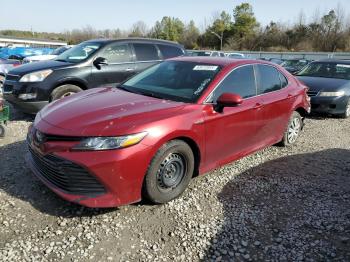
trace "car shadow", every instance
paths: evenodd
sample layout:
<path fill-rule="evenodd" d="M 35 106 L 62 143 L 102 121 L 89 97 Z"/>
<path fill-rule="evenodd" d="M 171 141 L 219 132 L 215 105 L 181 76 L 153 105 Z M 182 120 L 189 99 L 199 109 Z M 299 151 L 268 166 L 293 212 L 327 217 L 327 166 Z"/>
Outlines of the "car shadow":
<path fill-rule="evenodd" d="M 83 207 L 79 205 L 65 201 L 58 196 L 49 189 L 40 181 L 35 177 L 27 166 L 24 159 L 25 155 L 28 151 L 27 146 L 25 141 L 20 141 L 0 147 L 0 190 L 15 198 L 28 202 L 36 209 L 41 212 L 54 216 L 67 217 L 67 218 L 76 217 L 93 216 L 115 211 L 117 208 L 100 209 Z"/>
<path fill-rule="evenodd" d="M 289 156 L 266 162 L 241 173 L 225 186 L 217 197 L 223 206 L 223 214 L 222 227 L 212 239 L 204 257 L 203 261 L 303 261 L 349 261 L 350 257 L 350 150 L 340 149 L 331 149 L 319 152 Z"/>

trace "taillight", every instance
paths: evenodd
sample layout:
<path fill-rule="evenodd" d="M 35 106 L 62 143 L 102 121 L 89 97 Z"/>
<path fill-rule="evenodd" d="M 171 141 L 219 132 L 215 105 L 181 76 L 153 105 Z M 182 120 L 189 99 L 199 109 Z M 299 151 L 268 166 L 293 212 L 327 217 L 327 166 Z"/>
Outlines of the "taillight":
<path fill-rule="evenodd" d="M 13 64 L 13 67 L 16 67 L 21 65 L 21 63 L 17 63 Z"/>

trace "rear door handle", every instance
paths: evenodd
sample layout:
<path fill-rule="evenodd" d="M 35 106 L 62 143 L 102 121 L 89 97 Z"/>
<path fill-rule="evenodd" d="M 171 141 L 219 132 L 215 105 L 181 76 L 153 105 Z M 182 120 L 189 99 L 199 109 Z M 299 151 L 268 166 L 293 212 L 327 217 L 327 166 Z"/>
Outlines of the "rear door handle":
<path fill-rule="evenodd" d="M 134 69 L 132 68 L 128 68 L 124 71 L 129 72 L 134 71 Z"/>

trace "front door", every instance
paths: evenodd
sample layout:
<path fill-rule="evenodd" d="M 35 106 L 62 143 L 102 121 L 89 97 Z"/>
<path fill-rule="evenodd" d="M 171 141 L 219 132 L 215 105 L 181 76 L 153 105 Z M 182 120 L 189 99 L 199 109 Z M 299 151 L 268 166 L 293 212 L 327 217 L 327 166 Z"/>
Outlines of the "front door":
<path fill-rule="evenodd" d="M 96 57 L 102 57 L 106 59 L 106 64 L 103 64 L 98 67 L 93 65 L 92 72 L 92 77 L 91 82 L 93 82 L 94 87 L 111 84 L 117 84 L 122 82 L 133 75 L 136 71 L 135 65 L 129 44 L 115 43 L 105 47 Z"/>
<path fill-rule="evenodd" d="M 214 110 L 212 105 L 207 104 L 204 108 L 204 122 L 206 133 L 206 163 L 209 168 L 222 164 L 245 155 L 255 149 L 256 145 L 256 121 L 259 115 L 261 104 L 261 98 L 256 96 L 257 92 L 254 69 L 252 65 L 246 65 L 238 68 L 234 70 L 221 82 L 208 99 L 211 103 L 215 104 L 218 97 L 224 93 L 230 93 L 242 95 L 243 103 L 235 107 L 226 107 L 222 113 L 219 113 Z"/>

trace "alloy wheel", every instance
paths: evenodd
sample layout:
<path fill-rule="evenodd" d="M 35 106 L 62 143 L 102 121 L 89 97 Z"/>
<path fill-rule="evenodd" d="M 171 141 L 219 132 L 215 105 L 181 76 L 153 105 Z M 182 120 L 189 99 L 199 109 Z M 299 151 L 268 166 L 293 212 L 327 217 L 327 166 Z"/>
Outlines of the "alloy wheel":
<path fill-rule="evenodd" d="M 288 142 L 292 144 L 293 143 L 297 140 L 301 127 L 301 122 L 299 118 L 294 118 L 290 124 L 289 129 L 288 127 L 288 132 L 287 139 L 288 137 Z"/>

